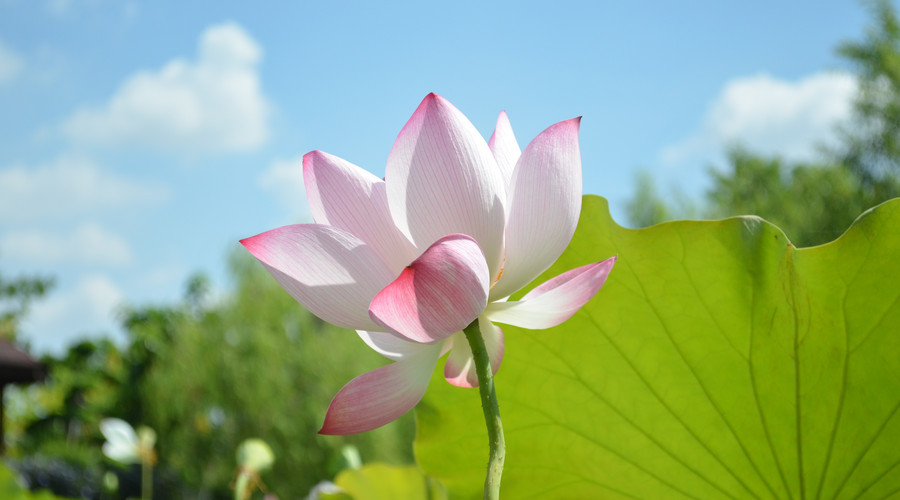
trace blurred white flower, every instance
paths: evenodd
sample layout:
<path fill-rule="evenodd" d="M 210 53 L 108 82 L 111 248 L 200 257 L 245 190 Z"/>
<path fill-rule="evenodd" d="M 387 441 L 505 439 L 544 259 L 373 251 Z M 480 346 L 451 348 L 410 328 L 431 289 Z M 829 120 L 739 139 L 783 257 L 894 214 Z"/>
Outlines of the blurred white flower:
<path fill-rule="evenodd" d="M 152 429 L 142 426 L 136 431 L 132 426 L 123 420 L 115 418 L 108 418 L 101 421 L 100 428 L 101 432 L 107 441 L 102 448 L 104 454 L 111 459 L 123 464 L 146 463 L 152 464 L 155 460 L 154 448 L 156 440 L 156 434 Z"/>

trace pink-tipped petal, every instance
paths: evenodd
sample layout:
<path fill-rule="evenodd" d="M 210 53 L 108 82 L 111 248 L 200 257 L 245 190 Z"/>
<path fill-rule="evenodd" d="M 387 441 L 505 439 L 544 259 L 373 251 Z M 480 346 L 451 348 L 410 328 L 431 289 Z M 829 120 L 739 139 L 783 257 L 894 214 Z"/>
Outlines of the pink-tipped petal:
<path fill-rule="evenodd" d="M 393 281 L 376 295 L 369 306 L 369 314 L 373 321 L 388 330 L 416 342 L 429 343 L 444 339 L 465 327 L 481 314 L 487 303 L 489 276 L 484 257 L 476 241 L 466 235 L 454 234 L 440 239 L 431 246 Z"/>
<path fill-rule="evenodd" d="M 517 142 L 507 115 L 505 111 L 501 111 L 494 131 L 488 142 L 489 147 L 491 150 L 503 176 L 507 189 L 509 188 L 514 168 L 521 154 L 521 151 Z"/>
<path fill-rule="evenodd" d="M 453 346 L 445 364 L 444 376 L 446 380 L 453 385 L 469 388 L 479 386 L 472 352 L 468 341 L 463 332 L 457 332 L 452 338 Z M 504 350 L 504 338 L 501 330 L 483 315 L 479 320 L 479 325 L 489 357 L 493 373 L 496 374 L 502 361 Z"/>
<path fill-rule="evenodd" d="M 394 224 L 388 205 L 385 183 L 374 175 L 340 158 L 317 150 L 303 156 L 303 169 L 304 181 L 311 212 L 316 223 L 338 227 L 358 237 L 377 253 L 396 276 L 417 254 L 411 243 Z"/>
<path fill-rule="evenodd" d="M 377 255 L 359 239 L 343 230 L 329 226 L 307 224 L 281 227 L 240 241 L 251 254 L 261 261 L 283 288 L 300 303 L 321 319 L 339 326 L 353 329 L 376 330 L 380 328 L 368 316 L 368 307 L 373 297 L 393 279 L 394 275 Z"/>
<path fill-rule="evenodd" d="M 497 302 L 489 304 L 484 314 L 493 321 L 531 329 L 544 329 L 559 325 L 571 317 L 598 292 L 606 280 L 616 260 L 615 256 L 603 261 L 574 269 L 557 276 L 535 288 L 518 301 L 510 302 Z"/>
<path fill-rule="evenodd" d="M 491 301 L 505 297 L 523 287 L 552 265 L 567 246 L 575 230 L 581 209 L 582 189 L 581 164 L 578 136 L 580 117 L 558 123 L 548 128 L 531 141 L 518 160 L 512 177 L 506 231 L 506 254 L 502 277 L 491 290 Z"/>
<path fill-rule="evenodd" d="M 440 345 L 434 345 L 417 355 L 390 364 L 356 377 L 344 386 L 333 399 L 327 411 L 324 423 L 318 433 L 329 435 L 343 435 L 365 432 L 389 423 L 403 415 L 417 404 L 425 393 L 440 352 Z"/>
<path fill-rule="evenodd" d="M 492 275 L 498 274 L 502 256 L 506 188 L 502 175 L 488 146 L 475 128 L 464 115 L 445 99 L 435 94 L 429 94 L 422 102 L 400 133 L 389 155 L 386 167 L 386 180 L 389 206 L 396 224 L 420 250 L 427 247 L 444 235 L 456 233 L 466 234 L 474 238 L 482 249 Z"/>
<path fill-rule="evenodd" d="M 409 341 L 395 334 L 383 332 L 358 330 L 357 333 L 364 342 L 375 351 L 387 358 L 396 361 L 417 355 L 424 351 L 432 348 L 432 344 L 425 344 Z"/>

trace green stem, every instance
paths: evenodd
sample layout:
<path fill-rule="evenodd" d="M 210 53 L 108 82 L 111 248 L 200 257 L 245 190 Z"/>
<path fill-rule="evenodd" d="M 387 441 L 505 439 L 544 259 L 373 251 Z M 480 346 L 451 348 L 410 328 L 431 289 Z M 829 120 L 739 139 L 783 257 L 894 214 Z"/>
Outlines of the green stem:
<path fill-rule="evenodd" d="M 152 491 L 153 487 L 152 480 L 152 469 L 153 467 L 149 460 L 145 459 L 142 462 L 142 500 L 152 500 L 153 496 Z"/>
<path fill-rule="evenodd" d="M 249 498 L 249 492 L 250 476 L 242 469 L 238 474 L 235 486 L 235 500 L 244 500 Z"/>
<path fill-rule="evenodd" d="M 490 361 L 478 323 L 478 318 L 463 330 L 471 348 L 475 364 L 484 415 L 487 427 L 490 447 L 490 455 L 484 489 L 484 500 L 499 500 L 499 492 L 506 451 L 503 431 Z"/>

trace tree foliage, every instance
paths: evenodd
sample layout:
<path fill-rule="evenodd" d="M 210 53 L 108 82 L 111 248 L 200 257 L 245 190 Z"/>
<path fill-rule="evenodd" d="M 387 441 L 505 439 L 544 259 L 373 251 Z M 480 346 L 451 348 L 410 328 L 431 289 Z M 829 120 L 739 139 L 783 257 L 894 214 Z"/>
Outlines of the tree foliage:
<path fill-rule="evenodd" d="M 29 411 L 20 412 L 18 426 L 24 429 L 12 453 L 62 456 L 87 468 L 108 467 L 100 454 L 99 420 L 106 417 L 116 417 L 157 430 L 160 474 L 180 478 L 181 487 L 164 490 L 167 498 L 231 498 L 229 487 L 235 472 L 235 449 L 245 438 L 258 437 L 270 444 L 276 456 L 269 489 L 283 498 L 301 498 L 320 480 L 333 478 L 340 468 L 341 448 L 348 443 L 357 447 L 366 461 L 411 462 L 412 416 L 371 433 L 343 438 L 319 436 L 317 432 L 332 395 L 355 375 L 373 369 L 385 361 L 349 331 L 326 324 L 298 305 L 256 262 L 240 254 L 232 259 L 234 291 L 216 301 L 209 298 L 207 280 L 198 276 L 189 280 L 185 300 L 173 305 L 128 308 L 121 317 L 129 339 L 122 349 L 108 341 L 89 341 L 73 346 L 62 359 L 49 359 L 51 376 L 47 384 L 28 393 Z"/>
<path fill-rule="evenodd" d="M 860 179 L 848 170 L 836 165 L 799 164 L 789 165 L 778 158 L 766 158 L 754 155 L 742 150 L 733 150 L 729 155 L 728 170 L 711 170 L 713 185 L 707 196 L 707 218 L 718 218 L 749 214 L 757 215 L 779 226 L 796 246 L 811 246 L 834 240 L 866 209 L 875 203 L 864 195 Z"/>
<path fill-rule="evenodd" d="M 757 215 L 780 226 L 796 246 L 813 246 L 834 240 L 865 210 L 881 201 L 864 187 L 862 179 L 852 171 L 838 164 L 793 164 L 776 157 L 764 157 L 740 148 L 729 151 L 726 165 L 708 170 L 712 184 L 706 194 L 700 214 L 705 218 L 717 219 L 736 215 Z M 659 195 L 652 186 L 645 186 L 646 180 L 639 187 L 626 212 L 630 223 L 636 227 L 645 227 L 672 219 L 668 215 L 674 213 L 683 215 L 685 209 L 679 209 Z M 638 208 L 643 204 L 651 208 Z"/>
<path fill-rule="evenodd" d="M 845 42 L 838 47 L 838 53 L 855 67 L 860 89 L 854 104 L 856 118 L 844 131 L 845 142 L 839 153 L 844 164 L 859 176 L 865 188 L 876 198 L 882 200 L 900 196 L 900 92 L 900 23 L 893 5 L 887 0 L 876 0 L 868 3 L 875 22 L 868 28 L 865 40 Z"/>
<path fill-rule="evenodd" d="M 270 476 L 278 479 L 270 488 L 284 498 L 301 497 L 318 481 L 333 477 L 337 470 L 331 466 L 340 459 L 340 448 L 348 443 L 357 446 L 366 460 L 411 462 L 412 419 L 408 418 L 372 433 L 342 438 L 317 435 L 327 405 L 337 390 L 354 376 L 383 364 L 384 360 L 364 345 L 354 333 L 326 324 L 299 306 L 256 262 L 241 255 L 232 261 L 236 284 L 234 294 L 212 308 L 198 310 L 196 304 L 183 311 L 174 337 L 156 348 L 157 361 L 141 384 L 141 397 L 147 405 L 143 414 L 146 424 L 156 429 L 160 437 L 160 454 L 168 464 L 182 472 L 189 483 L 224 494 L 233 473 L 233 451 L 245 438 L 258 437 L 270 444 L 277 458 Z M 209 457 L 227 457 L 211 461 Z"/>
<path fill-rule="evenodd" d="M 9 340 L 15 340 L 19 321 L 27 312 L 32 301 L 42 296 L 51 289 L 54 283 L 52 279 L 44 277 L 20 277 L 12 279 L 0 276 L 0 337 Z"/>
<path fill-rule="evenodd" d="M 640 170 L 635 177 L 635 194 L 627 203 L 625 209 L 629 222 L 636 227 L 647 227 L 662 221 L 673 219 L 672 210 L 660 194 L 651 174 L 645 170 Z"/>
<path fill-rule="evenodd" d="M 873 19 L 864 40 L 842 43 L 837 52 L 854 66 L 859 86 L 851 122 L 843 125 L 840 144 L 826 152 L 825 159 L 817 163 L 790 164 L 777 156 L 765 156 L 739 148 L 730 151 L 725 164 L 709 168 L 712 184 L 706 195 L 702 216 L 713 218 L 751 214 L 760 216 L 777 224 L 801 247 L 833 241 L 863 211 L 889 199 L 900 196 L 900 23 L 893 7 L 888 0 L 877 0 L 870 3 Z M 645 175 L 638 179 L 634 196 L 627 206 L 628 221 L 636 227 L 645 227 L 683 215 L 677 205 L 657 193 L 651 177 Z"/>

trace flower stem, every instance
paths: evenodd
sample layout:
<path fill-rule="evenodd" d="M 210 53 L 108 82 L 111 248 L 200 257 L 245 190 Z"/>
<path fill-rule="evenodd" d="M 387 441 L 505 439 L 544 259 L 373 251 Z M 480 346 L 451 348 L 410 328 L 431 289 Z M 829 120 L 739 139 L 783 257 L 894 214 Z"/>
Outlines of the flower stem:
<path fill-rule="evenodd" d="M 499 492 L 506 451 L 502 425 L 490 361 L 479 326 L 478 318 L 463 330 L 472 351 L 475 364 L 483 410 L 487 427 L 490 447 L 490 455 L 484 489 L 484 500 L 499 500 Z"/>
<path fill-rule="evenodd" d="M 152 470 L 153 466 L 149 460 L 144 459 L 141 464 L 142 468 L 142 500 L 152 500 L 153 496 L 152 490 L 153 488 L 153 481 Z"/>
<path fill-rule="evenodd" d="M 234 500 L 246 500 L 249 496 L 250 480 L 250 476 L 242 469 L 238 474 L 235 486 L 235 493 Z"/>

